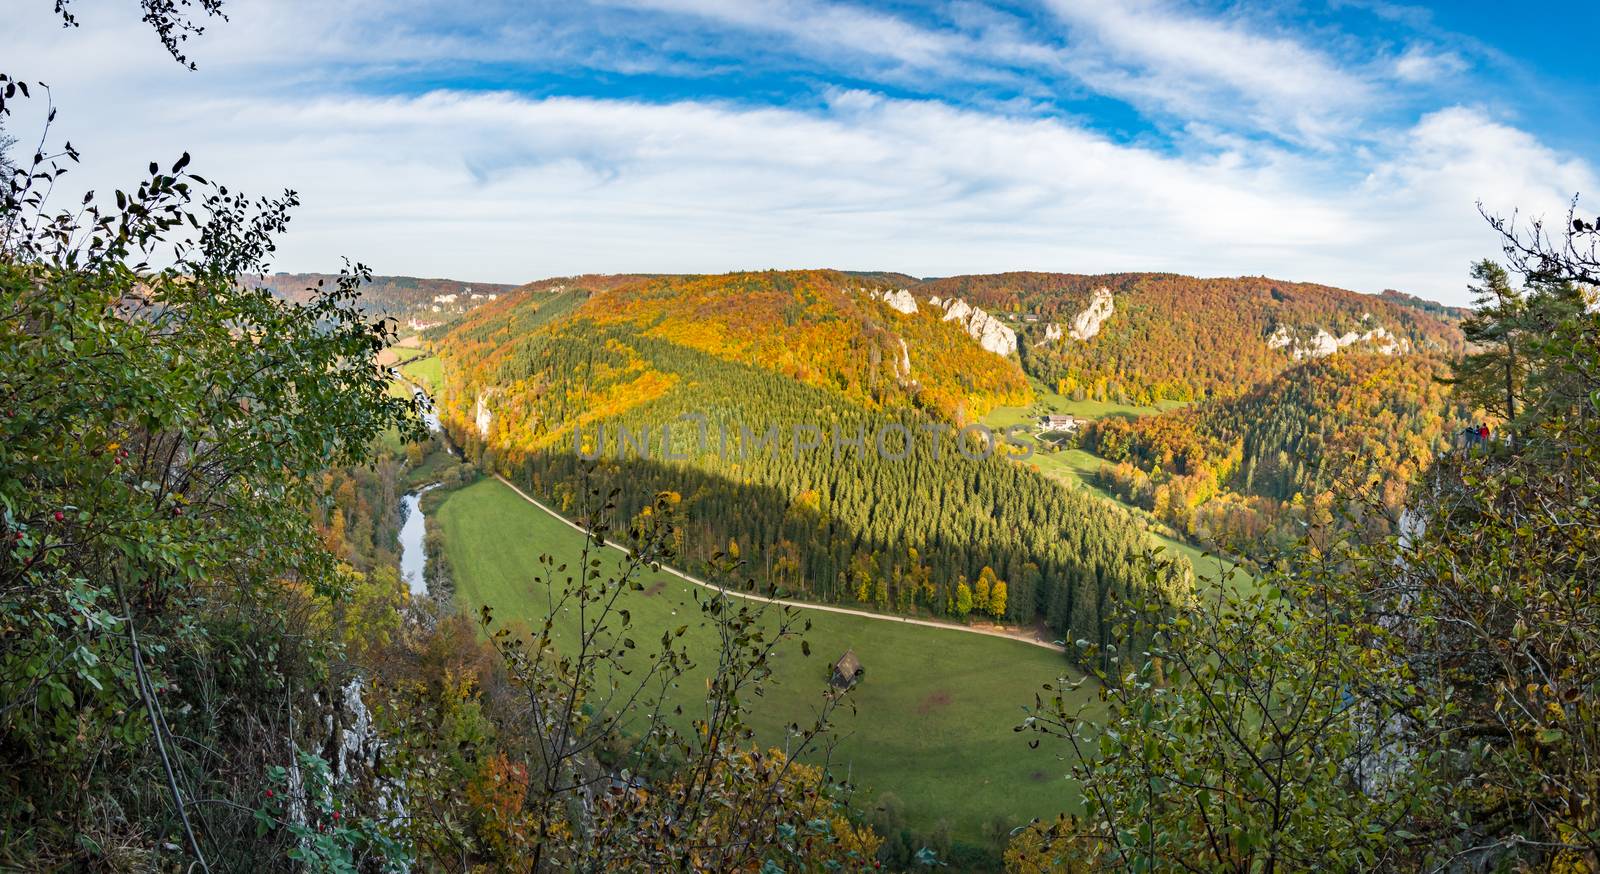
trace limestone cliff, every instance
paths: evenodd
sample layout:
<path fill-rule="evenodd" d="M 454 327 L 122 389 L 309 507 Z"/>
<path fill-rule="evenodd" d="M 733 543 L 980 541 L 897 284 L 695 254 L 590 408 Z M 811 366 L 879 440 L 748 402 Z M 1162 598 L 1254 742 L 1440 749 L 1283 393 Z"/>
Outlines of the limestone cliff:
<path fill-rule="evenodd" d="M 867 291 L 868 295 L 874 299 L 881 300 L 894 310 L 909 315 L 919 312 L 915 299 L 907 289 L 891 290 L 883 290 L 873 289 Z"/>
<path fill-rule="evenodd" d="M 1097 335 L 1105 321 L 1110 318 L 1114 311 L 1113 296 L 1109 288 L 1101 287 L 1094 291 L 1089 306 L 1075 317 L 1068 332 L 1073 339 L 1081 341 L 1087 340 Z"/>
<path fill-rule="evenodd" d="M 1364 331 L 1351 330 L 1337 337 L 1320 327 L 1315 327 L 1308 337 L 1304 329 L 1297 331 L 1286 325 L 1280 325 L 1266 338 L 1267 347 L 1274 349 L 1286 349 L 1295 361 L 1326 357 L 1357 343 L 1373 343 L 1372 351 L 1385 355 L 1401 354 L 1409 351 L 1410 345 L 1408 341 L 1397 336 L 1381 325 L 1368 328 Z M 1362 315 L 1363 322 L 1372 320 L 1368 312 Z"/>
<path fill-rule="evenodd" d="M 964 299 L 954 298 L 943 300 L 937 297 L 931 297 L 929 303 L 943 310 L 943 321 L 957 321 L 980 346 L 991 353 L 1002 356 L 1015 352 L 1017 348 L 1016 332 L 982 309 L 970 306 Z"/>
<path fill-rule="evenodd" d="M 489 406 L 489 402 L 493 395 L 493 389 L 486 389 L 478 393 L 475 403 L 474 412 L 474 421 L 480 437 L 487 439 L 493 418 L 493 413 Z"/>

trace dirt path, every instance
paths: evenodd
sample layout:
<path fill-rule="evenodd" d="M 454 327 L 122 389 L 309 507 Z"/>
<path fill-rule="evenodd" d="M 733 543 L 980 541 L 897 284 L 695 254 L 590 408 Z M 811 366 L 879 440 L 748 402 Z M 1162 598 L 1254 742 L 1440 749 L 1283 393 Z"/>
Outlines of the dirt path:
<path fill-rule="evenodd" d="M 849 608 L 787 599 L 778 599 L 726 589 L 662 564 L 661 570 L 695 585 L 714 591 L 724 591 L 731 596 L 759 602 L 796 608 L 856 616 L 879 621 L 908 624 L 1008 639 L 1064 653 L 1065 647 L 1024 631 L 984 628 L 911 617 L 896 616 Z M 539 509 L 577 531 L 586 533 L 584 529 L 525 492 L 502 476 L 495 474 L 495 478 L 511 489 L 519 496 Z M 627 554 L 629 550 L 608 540 L 606 545 Z"/>

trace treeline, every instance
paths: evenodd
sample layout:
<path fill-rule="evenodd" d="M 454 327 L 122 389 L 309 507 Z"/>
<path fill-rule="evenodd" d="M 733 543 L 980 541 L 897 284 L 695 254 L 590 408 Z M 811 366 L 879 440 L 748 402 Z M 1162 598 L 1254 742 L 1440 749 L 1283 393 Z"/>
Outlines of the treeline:
<path fill-rule="evenodd" d="M 494 394 L 494 421 L 485 435 L 476 429 L 478 390 L 453 371 L 444 403 L 445 421 L 469 455 L 555 500 L 564 512 L 580 513 L 577 484 L 594 454 L 599 482 L 620 489 L 619 504 L 627 515 L 641 511 L 660 490 L 682 494 L 683 564 L 702 570 L 718 551 L 742 556 L 758 581 L 817 599 L 944 616 L 995 615 L 1018 624 L 1042 620 L 1057 631 L 1105 642 L 1112 599 L 1181 599 L 1190 588 L 1188 565 L 1170 566 L 1152 583 L 1140 565 L 1148 543 L 1144 530 L 1125 511 L 1092 496 L 1060 486 L 971 442 L 961 447 L 954 429 L 912 408 L 866 409 L 833 392 L 614 326 L 579 321 L 523 338 L 499 362 L 493 385 L 519 387 Z M 649 434 L 649 453 L 617 451 L 620 429 Z M 670 430 L 673 461 L 661 445 L 664 424 Z M 796 452 L 795 435 L 818 446 Z M 705 416 L 704 443 L 699 423 L 690 414 Z M 757 450 L 757 440 L 778 438 Z"/>
<path fill-rule="evenodd" d="M 378 450 L 369 464 L 331 468 L 321 474 L 320 490 L 325 500 L 314 512 L 318 528 L 331 552 L 359 571 L 370 572 L 375 568 L 398 566 L 398 533 L 403 522 L 397 510 L 406 468 L 405 454 Z"/>
<path fill-rule="evenodd" d="M 1333 494 L 1358 495 L 1397 515 L 1405 499 L 1407 486 L 1454 438 L 1456 430 L 1474 417 L 1450 396 L 1448 363 L 1435 355 L 1388 356 L 1345 353 L 1299 365 L 1243 396 L 1136 419 L 1104 419 L 1090 425 L 1082 436 L 1082 446 L 1110 462 L 1100 472 L 1101 485 L 1191 536 L 1219 546 L 1297 537 L 1302 524 L 1325 525 L 1333 512 L 1360 510 L 1348 501 L 1336 507 Z"/>

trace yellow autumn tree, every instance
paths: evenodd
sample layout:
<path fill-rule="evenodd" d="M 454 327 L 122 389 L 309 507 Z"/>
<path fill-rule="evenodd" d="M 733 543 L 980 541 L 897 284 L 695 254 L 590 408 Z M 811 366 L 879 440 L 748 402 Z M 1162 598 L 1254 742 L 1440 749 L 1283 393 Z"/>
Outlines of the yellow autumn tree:
<path fill-rule="evenodd" d="M 983 613 L 994 613 L 991 603 L 992 594 L 996 585 L 1001 583 L 996 574 L 990 566 L 986 566 L 981 569 L 977 582 L 973 608 Z"/>

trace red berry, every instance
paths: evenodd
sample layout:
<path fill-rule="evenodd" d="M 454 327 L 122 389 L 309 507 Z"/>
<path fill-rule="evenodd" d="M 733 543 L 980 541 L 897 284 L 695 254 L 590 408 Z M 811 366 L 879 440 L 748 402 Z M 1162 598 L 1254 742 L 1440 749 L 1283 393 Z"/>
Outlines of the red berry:
<path fill-rule="evenodd" d="M 54 518 L 56 522 L 63 522 L 65 518 L 65 514 L 61 511 L 57 510 L 54 514 Z"/>
<path fill-rule="evenodd" d="M 269 789 L 265 791 L 265 796 L 268 798 L 273 798 L 274 794 L 272 790 Z"/>

